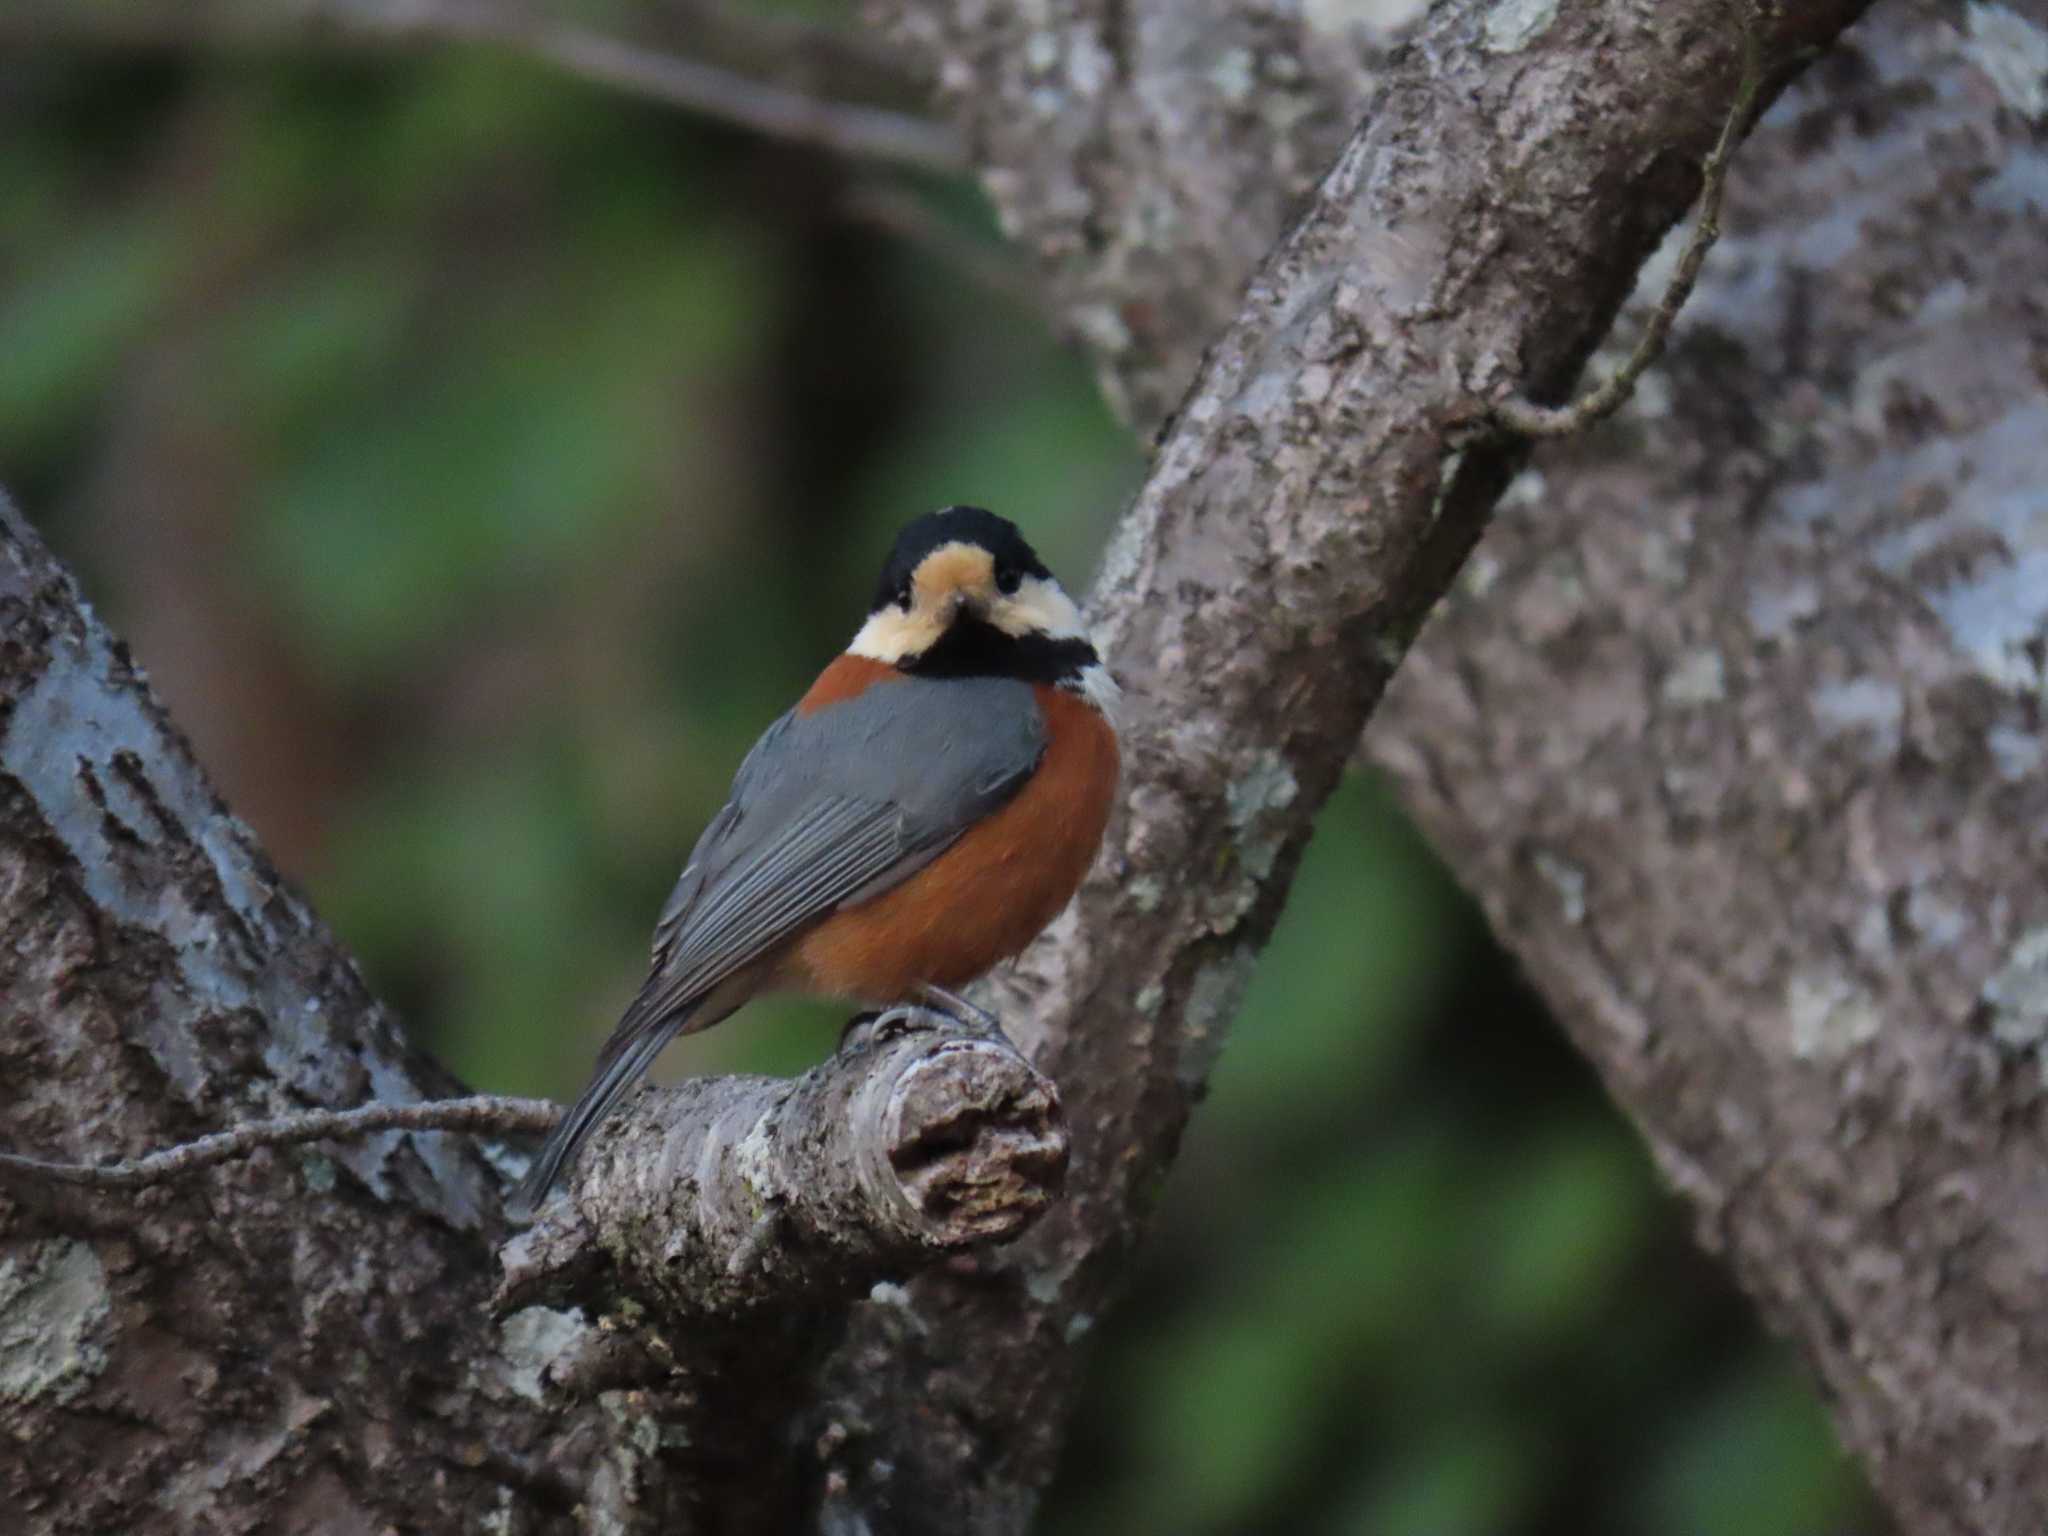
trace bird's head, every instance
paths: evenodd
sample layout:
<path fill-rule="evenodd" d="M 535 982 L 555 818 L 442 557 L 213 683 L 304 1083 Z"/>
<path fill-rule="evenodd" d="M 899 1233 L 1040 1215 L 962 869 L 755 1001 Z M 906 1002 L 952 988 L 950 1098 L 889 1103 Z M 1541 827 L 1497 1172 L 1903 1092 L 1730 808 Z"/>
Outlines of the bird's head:
<path fill-rule="evenodd" d="M 915 519 L 902 530 L 882 570 L 871 612 L 848 650 L 923 676 L 995 675 L 1071 686 L 1096 697 L 1109 683 L 1076 605 L 1013 523 L 981 508 L 954 506 Z"/>

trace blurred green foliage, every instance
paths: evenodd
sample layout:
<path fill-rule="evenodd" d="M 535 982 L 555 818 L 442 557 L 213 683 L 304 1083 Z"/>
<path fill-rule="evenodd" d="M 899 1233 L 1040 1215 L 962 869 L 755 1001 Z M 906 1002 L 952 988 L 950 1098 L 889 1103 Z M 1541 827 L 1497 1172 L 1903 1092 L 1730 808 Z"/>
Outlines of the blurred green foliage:
<path fill-rule="evenodd" d="M 480 1088 L 568 1093 L 639 974 L 652 913 L 746 745 L 855 625 L 892 527 L 932 504 L 977 500 L 1020 518 L 1077 586 L 1142 461 L 1040 316 L 977 287 L 944 258 L 863 224 L 848 195 L 873 176 L 478 55 L 200 61 L 51 52 L 0 61 L 0 479 L 87 575 L 240 807 L 436 1052 Z M 1643 1154 L 1381 791 L 1354 782 L 1331 804 L 1119 1312 L 1100 1321 L 1093 1382 L 1044 1528 L 1062 1533 L 1356 1532 L 1379 1536 L 1818 1536 L 1877 1527 L 1807 1388 L 1687 1241 Z M 832 1046 L 836 1011 L 776 1004 L 674 1050 L 667 1071 L 797 1070 Z M 936 220 L 993 243 L 969 188 L 914 186 Z"/>

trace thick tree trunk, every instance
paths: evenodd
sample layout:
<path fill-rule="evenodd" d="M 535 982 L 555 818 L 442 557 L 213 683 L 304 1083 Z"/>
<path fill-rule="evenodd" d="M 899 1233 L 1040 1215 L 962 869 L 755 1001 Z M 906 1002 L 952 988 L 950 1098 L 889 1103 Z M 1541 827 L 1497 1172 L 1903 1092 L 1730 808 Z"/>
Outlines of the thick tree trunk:
<path fill-rule="evenodd" d="M 616 1440 L 598 1404 L 540 1409 L 541 1351 L 562 1341 L 537 1315 L 503 1332 L 487 1313 L 500 1191 L 486 1150 L 459 1139 L 386 1133 L 360 1142 L 258 1156 L 174 1187 L 100 1195 L 10 1177 L 0 1181 L 0 1444 L 0 1504 L 10 1529 L 92 1533 L 421 1528 L 424 1497 L 524 1531 L 559 1525 L 587 1479 L 559 1475 Z M 105 633 L 32 533 L 0 502 L 0 1031 L 0 1116 L 10 1147 L 87 1162 L 143 1152 L 231 1123 L 300 1108 L 443 1096 L 454 1085 L 410 1049 L 331 937 L 277 878 L 246 828 L 221 807 L 123 649 Z"/>
<path fill-rule="evenodd" d="M 1892 7 L 1794 93 L 1739 163 L 1730 228 L 1684 321 L 1668 375 L 1607 433 L 1541 458 L 1399 678 L 1367 744 L 1647 1137 L 1668 1177 L 1695 1203 L 1698 1230 L 1820 1371 L 1843 1431 L 1908 1531 L 2033 1534 L 2048 1528 L 2048 1153 L 2041 1134 L 2048 1013 L 2048 159 L 2048 29 L 1992 7 L 1919 13 Z"/>

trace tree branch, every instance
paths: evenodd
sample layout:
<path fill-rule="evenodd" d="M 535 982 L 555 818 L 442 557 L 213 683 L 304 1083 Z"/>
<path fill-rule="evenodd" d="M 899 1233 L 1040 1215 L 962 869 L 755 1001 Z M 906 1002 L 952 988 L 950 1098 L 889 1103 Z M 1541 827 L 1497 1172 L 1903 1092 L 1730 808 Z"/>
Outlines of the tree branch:
<path fill-rule="evenodd" d="M 930 171 L 955 172 L 965 164 L 959 139 L 938 124 L 903 113 L 859 104 L 820 99 L 672 54 L 657 53 L 602 34 L 565 27 L 535 29 L 479 13 L 433 13 L 426 22 L 408 22 L 408 30 L 429 24 L 438 35 L 499 44 L 592 82 L 630 91 L 705 116 L 721 119 L 761 135 L 854 158 L 874 159 Z"/>
<path fill-rule="evenodd" d="M 862 1024 L 838 1053 L 800 1078 L 706 1077 L 636 1098 L 580 1159 L 571 1199 L 553 1201 L 529 1234 L 510 1245 L 496 1306 L 574 1305 L 602 1253 L 625 1271 L 625 1283 L 674 1314 L 723 1313 L 855 1294 L 942 1256 L 1014 1238 L 1047 1209 L 1065 1179 L 1067 1141 L 1056 1089 L 998 1031 L 907 1006 Z M 147 1187 L 270 1149 L 398 1130 L 506 1133 L 546 1132 L 562 1112 L 551 1100 L 477 1097 L 300 1112 L 233 1127 L 147 1156 L 108 1164 L 65 1163 L 0 1152 L 0 1176 L 108 1190 Z"/>
<path fill-rule="evenodd" d="M 865 1023 L 832 1058 L 796 1080 L 711 1076 L 641 1096 L 609 1125 L 579 1164 L 570 1200 L 555 1200 L 528 1236 L 511 1245 L 499 1309 L 574 1302 L 569 1282 L 587 1277 L 599 1249 L 622 1267 L 642 1294 L 683 1315 L 865 1292 L 872 1283 L 943 1255 L 1013 1238 L 1045 1211 L 1065 1179 L 1067 1142 L 1056 1089 L 1000 1033 L 921 1008 L 904 1006 Z M 0 1152 L 0 1175 L 108 1190 L 151 1186 L 273 1148 L 394 1131 L 544 1133 L 562 1112 L 551 1100 L 476 1097 L 300 1112 L 233 1127 L 147 1156 L 108 1164 L 65 1163 Z"/>
<path fill-rule="evenodd" d="M 723 48 L 727 63 L 549 17 L 544 9 L 485 0 L 234 0 L 192 7 L 164 6 L 153 0 L 76 4 L 71 0 L 14 0 L 0 19 L 0 40 L 26 44 L 62 41 L 150 46 L 301 46 L 338 40 L 372 48 L 448 42 L 495 47 L 601 86 L 727 122 L 764 136 L 844 156 L 951 174 L 965 166 L 964 148 L 950 128 L 892 106 L 832 97 L 778 78 L 794 53 L 813 62 L 833 49 L 828 33 L 741 16 L 723 8 L 710 26 L 701 8 L 692 8 L 693 34 Z M 872 55 L 843 71 L 869 84 L 880 72 Z M 911 95 L 911 83 L 898 80 L 897 93 Z"/>
<path fill-rule="evenodd" d="M 1672 277 L 1629 358 L 1605 380 L 1564 407 L 1548 407 L 1514 395 L 1495 405 L 1494 417 L 1508 429 L 1532 440 L 1575 436 L 1610 418 L 1632 397 L 1637 383 L 1662 353 L 1672 327 L 1692 293 L 1707 256 L 1719 237 L 1721 204 L 1730 161 L 1739 136 L 1747 130 L 1763 80 L 1758 38 L 1763 19 L 1750 0 L 1739 0 L 1745 59 L 1740 82 L 1720 136 L 1703 167 L 1699 214 Z"/>
<path fill-rule="evenodd" d="M 1010 1240 L 1043 1214 L 1059 1191 L 1066 1172 L 1067 1142 L 1056 1089 L 1005 1040 L 920 1008 L 887 1012 L 851 1045 L 799 1079 L 701 1078 L 642 1096 L 602 1132 L 579 1162 L 569 1196 L 543 1208 L 532 1231 L 508 1249 L 499 1309 L 586 1300 L 600 1253 L 622 1272 L 619 1282 L 644 1303 L 682 1317 L 850 1297 L 944 1256 Z"/>
<path fill-rule="evenodd" d="M 2037 1532 L 2048 1518 L 2038 1407 L 2048 1394 L 2039 1294 L 2040 1087 L 2048 764 L 2040 717 L 2042 523 L 2017 514 L 2043 479 L 2040 99 L 2020 60 L 2048 49 L 2039 6 L 1953 8 L 1895 0 L 1746 152 L 1726 260 L 1707 275 L 1671 361 L 1673 398 L 1646 391 L 1618 430 L 1544 452 L 1448 608 L 1422 637 L 1366 740 L 1699 1212 L 1699 1230 L 1825 1376 L 1841 1430 L 1914 1532 Z M 1050 261 L 1068 300 L 1151 323 L 1085 334 L 1136 399 L 1209 341 L 1227 287 L 1206 282 L 1218 254 L 1260 249 L 1281 225 L 1260 200 L 1340 92 L 1282 117 L 1196 100 L 1145 42 L 1172 25 L 1141 5 L 1120 29 L 1107 6 L 1052 5 L 1030 51 L 1013 35 L 987 44 L 945 8 L 900 0 L 901 39 L 943 59 L 1011 228 Z M 1553 148 L 1539 126 L 1581 83 L 1514 30 L 1504 6 L 1489 40 L 1522 72 L 1529 162 L 1507 166 L 1504 195 L 1605 196 L 1599 163 Z M 1119 68 L 1061 113 L 1086 133 L 1053 133 L 1020 111 L 1025 57 L 1051 58 L 1054 93 L 1070 59 L 1107 38 Z M 1246 46 L 1250 75 L 1299 78 L 1284 38 L 1263 49 L 1224 29 L 1219 50 Z M 964 1369 L 951 1341 L 904 1365 L 902 1381 Z M 1659 8 L 1675 39 L 1717 24 L 1704 10 Z M 1632 73 L 1649 96 L 1690 87 L 1681 70 Z M 1230 77 L 1213 54 L 1183 53 L 1207 81 Z"/>
<path fill-rule="evenodd" d="M 1005 232 L 1042 271 L 1046 293 L 1097 358 L 1106 395 L 1147 439 L 1182 399 L 1206 347 L 1236 319 L 1246 284 L 1352 133 L 1408 22 L 1390 31 L 1360 17 L 1397 7 L 1305 5 L 1293 0 L 1050 0 L 1030 6 L 944 6 L 927 0 L 865 0 L 901 58 L 915 60 L 938 85 L 940 102 L 970 143 Z"/>
<path fill-rule="evenodd" d="M 385 1130 L 511 1133 L 546 1131 L 560 1116 L 560 1106 L 545 1100 L 476 1096 L 466 1098 L 401 1104 L 370 1104 L 351 1109 L 306 1111 L 233 1127 L 144 1157 L 104 1164 L 64 1163 L 0 1151 L 0 1174 L 107 1190 L 145 1187 L 242 1158 L 259 1149 L 301 1145 L 313 1141 L 355 1138 Z"/>

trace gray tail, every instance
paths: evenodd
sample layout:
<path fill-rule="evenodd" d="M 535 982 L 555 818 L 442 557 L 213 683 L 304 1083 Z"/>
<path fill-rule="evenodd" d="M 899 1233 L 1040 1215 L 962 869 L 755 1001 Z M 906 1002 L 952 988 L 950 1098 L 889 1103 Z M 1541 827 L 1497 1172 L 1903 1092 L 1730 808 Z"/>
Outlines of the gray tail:
<path fill-rule="evenodd" d="M 540 1206 L 566 1166 L 572 1162 L 586 1140 L 648 1070 L 659 1053 L 682 1031 L 691 1010 L 680 1010 L 665 1018 L 635 1019 L 636 1009 L 630 1009 L 599 1059 L 594 1078 L 548 1136 L 525 1177 L 508 1198 L 506 1210 L 515 1220 L 526 1220 Z"/>

